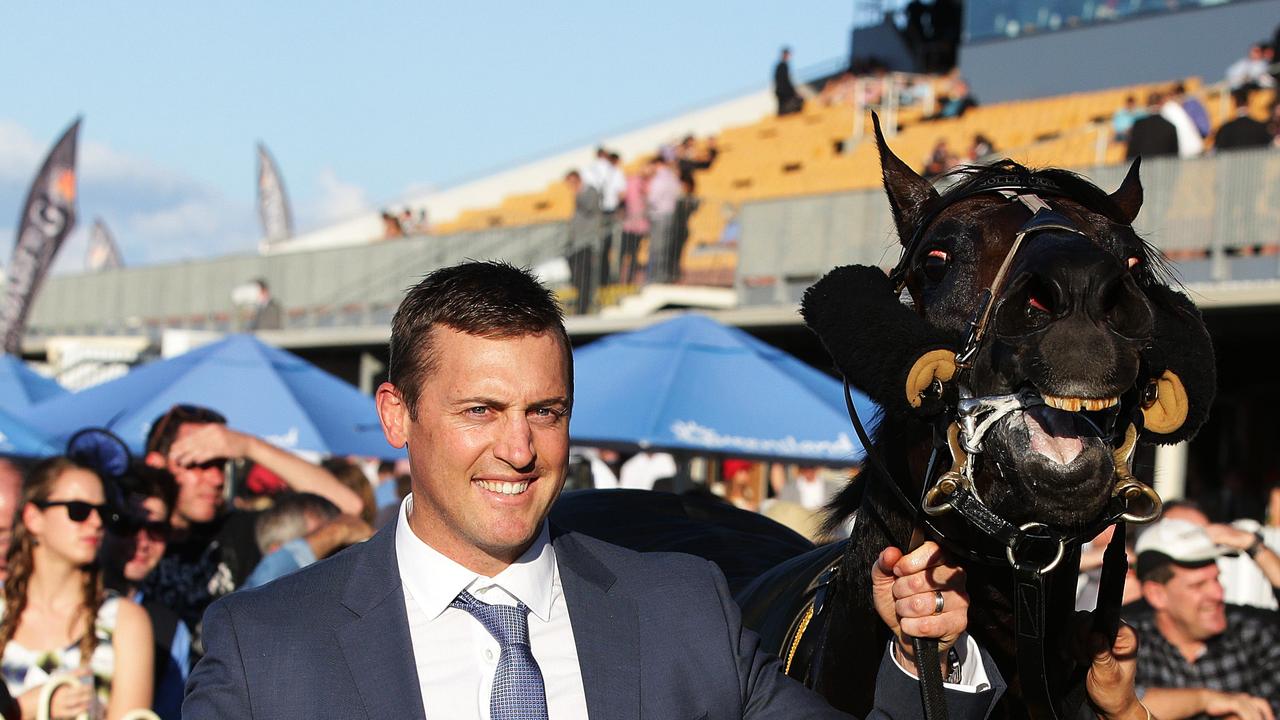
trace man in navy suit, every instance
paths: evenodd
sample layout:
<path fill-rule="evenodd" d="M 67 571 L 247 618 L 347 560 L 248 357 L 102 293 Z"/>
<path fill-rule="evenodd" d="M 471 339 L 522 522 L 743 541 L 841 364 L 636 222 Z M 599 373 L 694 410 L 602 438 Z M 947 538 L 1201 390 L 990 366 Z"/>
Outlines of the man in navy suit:
<path fill-rule="evenodd" d="M 408 448 L 413 486 L 396 519 L 367 542 L 266 586 L 226 596 L 210 607 L 204 619 L 206 654 L 191 675 L 183 715 L 187 718 L 299 718 L 562 719 L 845 718 L 779 670 L 779 661 L 761 649 L 756 635 L 743 627 L 722 575 L 711 563 L 686 555 L 636 553 L 548 525 L 546 516 L 567 475 L 573 356 L 555 298 L 526 272 L 500 263 L 469 263 L 433 272 L 407 294 L 392 323 L 389 378 L 375 397 L 385 433 L 392 446 Z M 941 638 L 944 658 L 953 642 L 962 660 L 946 693 L 952 717 L 984 717 L 1004 685 L 964 631 L 968 607 L 961 572 L 944 565 L 931 542 L 905 558 L 889 550 L 877 571 L 877 605 L 899 637 L 896 649 L 866 648 L 884 657 L 878 679 L 876 710 L 897 717 L 920 716 L 919 686 L 897 657 L 910 653 L 906 635 Z"/>

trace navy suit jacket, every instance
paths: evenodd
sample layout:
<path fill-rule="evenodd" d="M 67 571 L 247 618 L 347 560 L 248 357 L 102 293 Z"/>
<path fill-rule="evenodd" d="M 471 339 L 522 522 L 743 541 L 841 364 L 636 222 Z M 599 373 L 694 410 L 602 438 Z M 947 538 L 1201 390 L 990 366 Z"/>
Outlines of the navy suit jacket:
<path fill-rule="evenodd" d="M 717 568 L 707 561 L 687 555 L 633 552 L 577 533 L 563 533 L 552 538 L 575 639 L 588 709 L 591 720 L 736 720 L 740 718 L 846 718 L 814 694 L 781 673 L 778 659 L 760 649 L 758 636 L 741 626 L 738 611 Z M 259 588 L 235 592 L 215 602 L 206 612 L 203 626 L 206 652 L 189 679 L 182 717 L 190 719 L 423 719 L 424 712 L 395 553 L 393 522 L 367 542 Z M 921 717 L 918 686 L 885 658 L 877 690 L 877 708 L 894 717 Z M 984 718 L 999 691 L 973 695 L 947 692 L 951 718 Z"/>

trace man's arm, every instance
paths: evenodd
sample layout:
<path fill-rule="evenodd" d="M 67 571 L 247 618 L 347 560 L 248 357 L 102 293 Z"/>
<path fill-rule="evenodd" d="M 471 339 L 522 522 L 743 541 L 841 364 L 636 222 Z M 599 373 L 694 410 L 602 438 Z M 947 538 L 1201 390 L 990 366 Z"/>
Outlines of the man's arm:
<path fill-rule="evenodd" d="M 182 709 L 183 720 L 220 720 L 226 718 L 252 718 L 248 691 L 248 682 L 231 613 L 224 598 L 215 602 L 205 613 L 203 624 L 204 657 L 199 661 L 189 677 Z"/>
<path fill-rule="evenodd" d="M 294 491 L 313 493 L 331 500 L 344 514 L 359 515 L 362 508 L 362 500 L 354 491 L 344 486 L 327 470 L 255 436 L 233 430 L 221 424 L 206 424 L 196 431 L 174 441 L 169 456 L 173 462 L 185 466 L 196 465 L 220 458 L 248 459 L 277 475 Z"/>
<path fill-rule="evenodd" d="M 1231 716 L 1246 720 L 1275 720 L 1266 700 L 1241 693 L 1230 693 L 1204 688 L 1148 688 L 1142 699 L 1143 704 L 1160 720 L 1184 720 L 1204 713 L 1214 717 Z"/>

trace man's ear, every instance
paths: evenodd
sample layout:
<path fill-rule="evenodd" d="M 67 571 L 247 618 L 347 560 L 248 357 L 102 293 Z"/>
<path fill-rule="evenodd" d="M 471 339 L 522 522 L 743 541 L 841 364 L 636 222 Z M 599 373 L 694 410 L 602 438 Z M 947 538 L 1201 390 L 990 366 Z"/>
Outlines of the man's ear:
<path fill-rule="evenodd" d="M 407 444 L 409 432 L 409 410 L 398 388 L 389 382 L 384 382 L 377 389 L 375 396 L 375 403 L 384 434 L 389 444 L 396 448 L 404 448 Z"/>
<path fill-rule="evenodd" d="M 1164 610 L 1167 606 L 1167 594 L 1164 584 L 1149 580 L 1141 583 L 1142 594 L 1149 604 L 1156 610 Z"/>
<path fill-rule="evenodd" d="M 147 453 L 144 459 L 144 463 L 150 467 L 160 469 L 166 469 L 168 465 L 166 458 L 158 452 L 152 451 Z"/>

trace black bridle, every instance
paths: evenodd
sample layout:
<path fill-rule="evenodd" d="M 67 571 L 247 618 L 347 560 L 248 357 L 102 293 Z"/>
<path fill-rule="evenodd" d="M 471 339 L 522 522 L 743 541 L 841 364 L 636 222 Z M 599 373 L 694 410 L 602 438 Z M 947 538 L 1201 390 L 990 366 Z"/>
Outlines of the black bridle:
<path fill-rule="evenodd" d="M 1026 207 L 1032 215 L 1019 229 L 991 285 L 982 292 L 964 344 L 955 358 L 958 373 L 952 381 L 960 388 L 958 403 L 944 410 L 936 422 L 933 448 L 918 501 L 912 502 L 877 454 L 853 404 L 847 379 L 844 384 L 847 409 L 869 465 L 918 528 L 954 555 L 985 565 L 1011 567 L 1014 577 L 1014 608 L 1017 661 L 1028 710 L 1036 720 L 1054 720 L 1058 717 L 1048 683 L 1045 661 L 1045 576 L 1056 569 L 1069 548 L 1073 550 L 1113 524 L 1117 527 L 1106 553 L 1093 626 L 1113 639 L 1117 631 L 1127 564 L 1124 548 L 1124 522 L 1148 522 L 1159 516 L 1162 502 L 1154 490 L 1132 476 L 1131 463 L 1138 429 L 1133 425 L 1125 427 L 1122 445 L 1113 451 L 1116 483 L 1102 518 L 1078 533 L 1063 533 L 1043 523 L 1031 522 L 1016 526 L 990 509 L 978 495 L 973 480 L 974 456 L 982 454 L 985 433 L 1007 414 L 1044 402 L 1032 393 L 974 398 L 965 388 L 962 377 L 972 372 L 972 361 L 984 339 L 990 318 L 1017 253 L 1040 232 L 1055 230 L 1086 236 L 1072 222 L 1039 197 L 1070 198 L 1053 180 L 1028 174 L 999 174 L 981 180 L 938 203 L 917 226 L 890 278 L 899 293 L 933 223 L 955 203 L 980 195 L 996 194 Z M 932 720 L 946 717 L 936 639 L 913 639 L 926 717 Z M 948 537 L 932 519 L 950 513 L 959 515 L 968 529 L 987 539 L 986 547 L 970 547 Z M 1083 702 L 1083 684 L 1076 682 L 1067 699 L 1072 703 Z M 944 452 L 951 456 L 951 469 L 939 473 Z M 1135 512 L 1131 505 L 1144 501 L 1146 506 Z M 941 397 L 941 384 L 935 380 L 934 392 Z"/>

